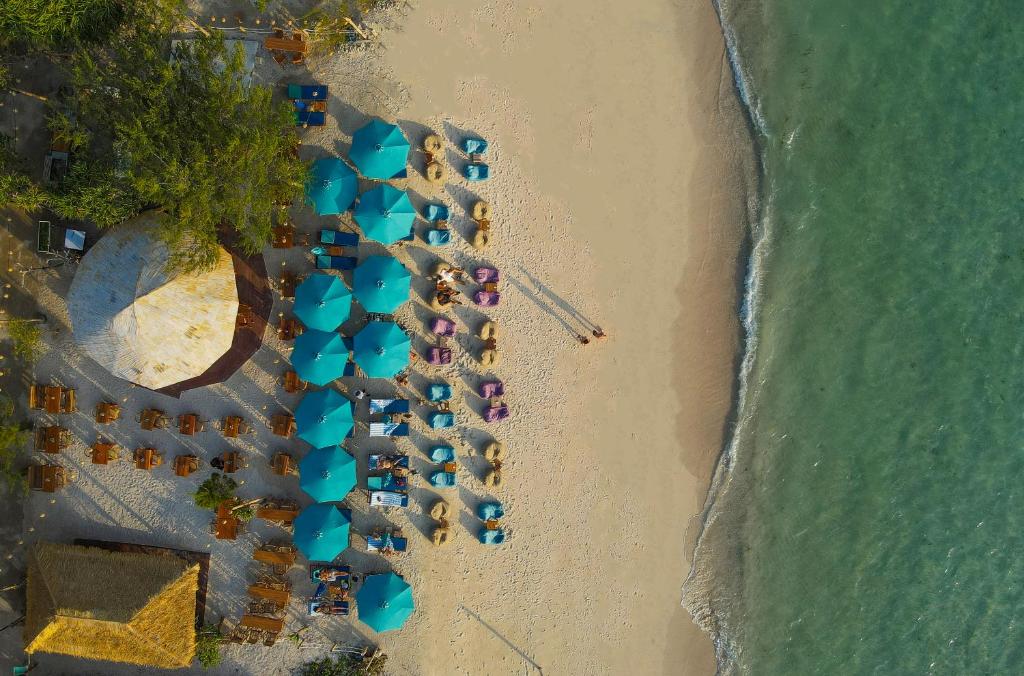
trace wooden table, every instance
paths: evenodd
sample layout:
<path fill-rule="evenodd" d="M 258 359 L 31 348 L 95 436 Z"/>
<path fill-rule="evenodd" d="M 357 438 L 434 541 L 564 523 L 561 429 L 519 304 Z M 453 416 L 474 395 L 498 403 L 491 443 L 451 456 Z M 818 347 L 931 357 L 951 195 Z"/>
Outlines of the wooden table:
<path fill-rule="evenodd" d="M 106 424 L 113 422 L 119 419 L 120 413 L 120 407 L 114 403 L 104 402 L 97 405 L 97 407 L 95 419 L 97 423 Z"/>
<path fill-rule="evenodd" d="M 46 386 L 44 397 L 44 410 L 48 413 L 55 414 L 61 412 L 61 408 L 63 389 L 59 386 Z"/>
<path fill-rule="evenodd" d="M 32 490 L 39 490 L 52 493 L 55 492 L 64 485 L 64 468 L 59 465 L 51 465 L 30 465 L 28 471 L 28 479 L 29 485 Z"/>
<path fill-rule="evenodd" d="M 244 432 L 244 418 L 237 416 L 226 416 L 222 422 L 222 432 L 224 437 L 229 438 L 237 438 L 240 434 Z"/>
<path fill-rule="evenodd" d="M 297 508 L 292 509 L 282 508 L 275 508 L 261 507 L 257 509 L 255 517 L 269 521 L 287 524 L 293 522 L 298 515 L 299 511 Z"/>
<path fill-rule="evenodd" d="M 291 455 L 283 452 L 279 452 L 274 455 L 272 463 L 272 469 L 275 474 L 285 476 L 293 472 L 294 465 L 293 464 Z"/>
<path fill-rule="evenodd" d="M 236 329 L 248 328 L 254 324 L 254 313 L 251 307 L 240 303 L 236 319 Z"/>
<path fill-rule="evenodd" d="M 136 468 L 144 470 L 149 470 L 162 464 L 162 460 L 156 450 L 152 448 L 140 448 L 135 451 L 134 457 Z"/>
<path fill-rule="evenodd" d="M 284 374 L 283 383 L 284 390 L 288 393 L 295 393 L 301 389 L 305 389 L 305 384 L 299 377 L 295 371 L 288 371 Z"/>
<path fill-rule="evenodd" d="M 163 412 L 156 409 L 144 409 L 141 414 L 140 421 L 141 428 L 144 430 L 153 430 L 159 427 L 163 417 Z"/>
<path fill-rule="evenodd" d="M 262 563 L 278 565 L 285 565 L 289 566 L 294 565 L 296 558 L 296 551 L 269 551 L 261 549 L 256 549 L 253 554 L 253 559 Z"/>
<path fill-rule="evenodd" d="M 283 341 L 293 341 L 301 332 L 301 328 L 297 320 L 293 318 L 281 318 L 278 328 L 278 338 Z"/>
<path fill-rule="evenodd" d="M 280 225 L 272 228 L 272 244 L 273 248 L 282 249 L 290 248 L 294 246 L 294 241 L 295 227 L 288 225 Z"/>
<path fill-rule="evenodd" d="M 248 594 L 254 598 L 270 600 L 282 607 L 287 605 L 290 600 L 290 591 L 283 589 L 276 589 L 261 585 L 255 584 L 248 587 Z"/>
<path fill-rule="evenodd" d="M 246 614 L 241 619 L 239 625 L 276 634 L 282 632 L 284 625 L 284 620 L 282 619 Z"/>
<path fill-rule="evenodd" d="M 233 473 L 245 467 L 244 461 L 240 453 L 235 451 L 227 451 L 220 456 L 223 463 L 223 472 L 227 474 Z"/>
<path fill-rule="evenodd" d="M 268 36 L 264 40 L 264 45 L 267 50 L 276 50 L 306 54 L 308 46 L 304 40 L 300 39 Z"/>
<path fill-rule="evenodd" d="M 179 430 L 180 434 L 190 436 L 196 434 L 198 427 L 198 416 L 195 414 L 186 414 L 179 416 L 178 420 Z"/>
<path fill-rule="evenodd" d="M 117 446 L 115 443 L 98 441 L 92 445 L 90 452 L 91 459 L 93 464 L 106 465 L 114 456 L 114 450 Z"/>
<path fill-rule="evenodd" d="M 50 426 L 42 428 L 42 450 L 47 453 L 59 453 L 64 446 L 63 442 L 63 438 L 67 431 L 66 429 L 58 426 Z"/>
<path fill-rule="evenodd" d="M 298 277 L 293 273 L 287 272 L 283 272 L 280 278 L 280 293 L 282 298 L 289 299 L 294 298 L 297 285 L 298 285 Z"/>
<path fill-rule="evenodd" d="M 296 427 L 293 416 L 285 414 L 278 414 L 273 416 L 271 428 L 274 435 L 289 438 L 294 434 Z"/>
<path fill-rule="evenodd" d="M 175 472 L 176 476 L 185 477 L 198 470 L 199 466 L 199 460 L 197 456 L 193 455 L 180 455 L 175 458 Z"/>
<path fill-rule="evenodd" d="M 228 502 L 221 504 L 218 508 L 216 514 L 216 522 L 215 535 L 217 539 L 222 539 L 235 540 L 237 536 L 239 521 L 234 515 Z"/>

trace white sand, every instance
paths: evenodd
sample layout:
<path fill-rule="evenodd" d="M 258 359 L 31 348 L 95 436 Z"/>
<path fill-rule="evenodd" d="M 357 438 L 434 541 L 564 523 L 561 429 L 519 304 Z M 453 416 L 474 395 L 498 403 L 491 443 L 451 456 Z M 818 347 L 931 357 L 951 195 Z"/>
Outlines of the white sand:
<path fill-rule="evenodd" d="M 450 169 L 463 163 L 453 144 L 466 131 L 489 138 L 492 180 L 472 185 L 453 174 L 442 194 L 416 175 L 407 182 L 418 197 L 443 199 L 453 209 L 454 244 L 437 250 L 418 243 L 396 252 L 416 273 L 425 273 L 438 254 L 467 268 L 484 261 L 502 269 L 503 304 L 487 313 L 504 326 L 503 363 L 493 372 L 505 381 L 514 418 L 492 426 L 482 422 L 473 389 L 483 372 L 474 360 L 481 343 L 470 336 L 484 316 L 471 306 L 455 311 L 461 330 L 454 364 L 439 369 L 418 363 L 414 386 L 442 377 L 458 387 L 459 428 L 450 434 L 432 434 L 419 419 L 413 438 L 393 443 L 359 436 L 352 447 L 364 471 L 367 453 L 396 447 L 413 455 L 418 469 L 429 468 L 422 453 L 434 440 L 449 439 L 460 453 L 459 488 L 440 492 L 459 509 L 453 544 L 437 550 L 425 539 L 434 492 L 420 479 L 409 512 L 389 515 L 412 538 L 411 552 L 390 562 L 361 552 L 361 537 L 342 558 L 362 570 L 396 569 L 414 586 L 417 611 L 402 631 L 378 636 L 356 620 L 306 620 L 299 600 L 290 609 L 288 627 L 315 626 L 314 647 L 229 647 L 222 667 L 207 673 L 283 674 L 332 644 L 380 643 L 395 674 L 522 674 L 539 665 L 546 674 L 712 673 L 713 653 L 680 604 L 680 591 L 710 470 L 722 443 L 736 347 L 736 260 L 745 211 L 741 175 L 751 167 L 719 31 L 709 2 L 652 0 L 639 8 L 608 0 L 510 5 L 492 0 L 437 0 L 408 11 L 399 30 L 381 30 L 384 45 L 313 64 L 315 79 L 331 86 L 329 125 L 304 134 L 306 158 L 347 151 L 352 132 L 373 114 L 401 123 L 415 145 L 427 127 L 445 135 Z M 258 522 L 237 542 L 214 541 L 188 494 L 208 472 L 178 480 L 167 465 L 153 472 L 89 465 L 83 448 L 96 437 L 91 408 L 104 396 L 129 401 L 111 437 L 130 448 L 150 439 L 170 458 L 188 448 L 207 460 L 232 444 L 210 431 L 192 441 L 173 432 L 141 433 L 133 415 L 151 403 L 173 414 L 197 411 L 210 420 L 234 412 L 258 423 L 298 402 L 274 382 L 286 368 L 286 351 L 271 334 L 258 355 L 227 383 L 186 393 L 179 402 L 119 382 L 77 351 L 65 326 L 36 375 L 77 387 L 82 414 L 62 418 L 80 441 L 62 460 L 80 473 L 77 484 L 54 496 L 34 494 L 25 515 L 29 538 L 96 537 L 211 551 L 213 557 L 207 620 L 239 617 L 253 570 L 252 546 L 281 532 Z M 243 496 L 301 495 L 295 479 L 272 476 L 263 459 L 279 449 L 304 454 L 302 441 L 283 442 L 264 430 L 236 445 L 250 454 L 252 468 L 239 474 Z M 489 548 L 476 543 L 474 507 L 482 497 L 498 497 L 506 506 L 507 545 Z M 476 194 L 495 207 L 493 245 L 480 255 L 465 242 L 470 224 L 464 212 Z M 504 487 L 491 494 L 480 481 L 488 463 L 472 453 L 493 435 L 509 445 Z M 42 656 L 39 673 L 115 674 L 143 671 Z M 32 288 L 58 324 L 68 276 L 54 275 Z M 266 250 L 268 269 L 309 269 L 301 251 Z M 387 522 L 354 492 L 355 531 Z M 421 334 L 430 312 L 419 295 L 401 317 Z M 296 207 L 292 213 L 305 233 L 338 222 Z M 572 334 L 589 332 L 580 318 L 599 324 L 611 337 L 581 347 Z M 259 71 L 285 82 L 295 79 L 266 59 Z M 298 567 L 292 573 L 298 595 L 312 590 Z M 376 382 L 369 392 L 388 395 L 392 383 Z M 276 299 L 274 313 L 290 311 L 290 303 Z"/>

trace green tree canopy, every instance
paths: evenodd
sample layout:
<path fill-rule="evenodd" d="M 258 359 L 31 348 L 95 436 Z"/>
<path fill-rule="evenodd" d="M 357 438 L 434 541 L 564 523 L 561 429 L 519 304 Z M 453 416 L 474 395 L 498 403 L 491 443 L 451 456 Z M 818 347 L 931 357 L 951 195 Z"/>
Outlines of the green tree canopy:
<path fill-rule="evenodd" d="M 171 266 L 187 271 L 211 267 L 217 261 L 218 227 L 224 224 L 236 230 L 241 247 L 249 254 L 261 250 L 270 238 L 275 202 L 290 202 L 302 194 L 307 169 L 294 152 L 298 142 L 291 108 L 287 103 L 273 104 L 270 88 L 243 83 L 244 56 L 240 47 L 229 52 L 218 36 L 181 43 L 168 60 L 165 32 L 136 25 L 131 39 L 121 40 L 110 50 L 77 54 L 71 74 L 76 94 L 68 99 L 69 115 L 78 129 L 61 131 L 89 141 L 84 153 L 85 168 L 73 175 L 53 205 L 63 216 L 92 219 L 107 226 L 139 205 L 158 208 L 169 215 L 160 234 L 172 251 Z"/>
<path fill-rule="evenodd" d="M 1 0 L 0 5 L 0 49 L 16 47 L 32 50 L 45 50 L 82 43 L 98 42 L 107 39 L 125 18 L 128 0 Z"/>

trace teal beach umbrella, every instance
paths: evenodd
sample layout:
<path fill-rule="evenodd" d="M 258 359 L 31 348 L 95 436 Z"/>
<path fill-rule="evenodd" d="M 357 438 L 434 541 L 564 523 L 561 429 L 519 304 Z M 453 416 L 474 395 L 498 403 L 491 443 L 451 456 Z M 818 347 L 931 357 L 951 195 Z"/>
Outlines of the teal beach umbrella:
<path fill-rule="evenodd" d="M 350 401 L 333 389 L 326 389 L 306 394 L 295 411 L 296 435 L 315 448 L 324 448 L 340 444 L 354 427 L 353 411 Z"/>
<path fill-rule="evenodd" d="M 350 533 L 350 521 L 335 505 L 321 503 L 308 506 L 295 518 L 293 542 L 309 561 L 319 561 L 330 562 L 348 546 Z"/>
<path fill-rule="evenodd" d="M 374 119 L 355 132 L 349 157 L 362 175 L 368 178 L 384 180 L 392 178 L 402 173 L 406 168 L 410 144 L 398 126 L 386 123 L 379 119 Z"/>
<path fill-rule="evenodd" d="M 343 375 L 350 353 L 341 336 L 336 332 L 311 329 L 296 337 L 291 359 L 293 367 L 300 378 L 315 385 L 322 386 Z"/>
<path fill-rule="evenodd" d="M 367 576 L 356 596 L 359 619 L 377 632 L 382 632 L 400 629 L 413 612 L 415 607 L 411 586 L 394 573 Z"/>
<path fill-rule="evenodd" d="M 309 179 L 305 187 L 307 203 L 311 204 L 318 215 L 330 215 L 342 213 L 350 208 L 358 192 L 357 177 L 354 171 L 338 157 L 326 157 L 314 162 Z"/>
<path fill-rule="evenodd" d="M 349 317 L 351 305 L 352 295 L 348 288 L 340 277 L 321 273 L 313 273 L 295 289 L 294 312 L 307 328 L 323 331 L 333 331 Z"/>
<path fill-rule="evenodd" d="M 362 194 L 354 212 L 354 217 L 366 237 L 384 244 L 391 244 L 410 235 L 416 216 L 416 212 L 406 192 L 387 184 L 382 184 Z"/>
<path fill-rule="evenodd" d="M 375 321 L 369 323 L 354 336 L 353 343 L 353 357 L 358 366 L 371 378 L 391 378 L 404 369 L 409 364 L 410 339 L 396 323 Z"/>
<path fill-rule="evenodd" d="M 299 463 L 299 486 L 317 502 L 341 502 L 356 485 L 356 460 L 338 445 L 314 450 L 307 454 Z"/>
<path fill-rule="evenodd" d="M 395 258 L 388 256 L 372 256 L 365 259 L 354 271 L 354 296 L 368 312 L 383 313 L 392 313 L 409 298 L 411 283 L 411 272 Z"/>

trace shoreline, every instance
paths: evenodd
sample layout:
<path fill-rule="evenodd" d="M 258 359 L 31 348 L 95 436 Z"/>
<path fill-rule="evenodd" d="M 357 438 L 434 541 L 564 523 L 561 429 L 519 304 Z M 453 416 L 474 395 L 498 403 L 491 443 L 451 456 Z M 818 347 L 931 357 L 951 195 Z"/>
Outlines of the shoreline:
<path fill-rule="evenodd" d="M 732 388 L 732 405 L 726 418 L 723 444 L 708 478 L 705 502 L 695 517 L 695 532 L 690 549 L 689 571 L 682 585 L 683 602 L 695 623 L 710 639 L 715 651 L 716 673 L 727 673 L 734 660 L 727 636 L 723 636 L 716 611 L 710 601 L 708 589 L 716 583 L 715 572 L 718 566 L 731 564 L 729 560 L 712 558 L 714 552 L 701 550 L 705 545 L 704 535 L 719 513 L 717 509 L 721 499 L 729 490 L 738 439 L 742 426 L 741 415 L 748 397 L 747 385 L 757 350 L 757 303 L 763 256 L 761 247 L 768 242 L 765 223 L 767 207 L 761 200 L 765 176 L 758 131 L 761 125 L 758 114 L 751 102 L 751 94 L 743 72 L 732 29 L 722 11 L 721 0 L 711 0 L 721 32 L 729 68 L 733 99 L 738 105 L 743 124 L 747 147 L 746 170 L 739 172 L 749 183 L 746 189 L 748 207 L 745 230 L 735 266 L 736 311 L 739 346 L 735 355 Z"/>

